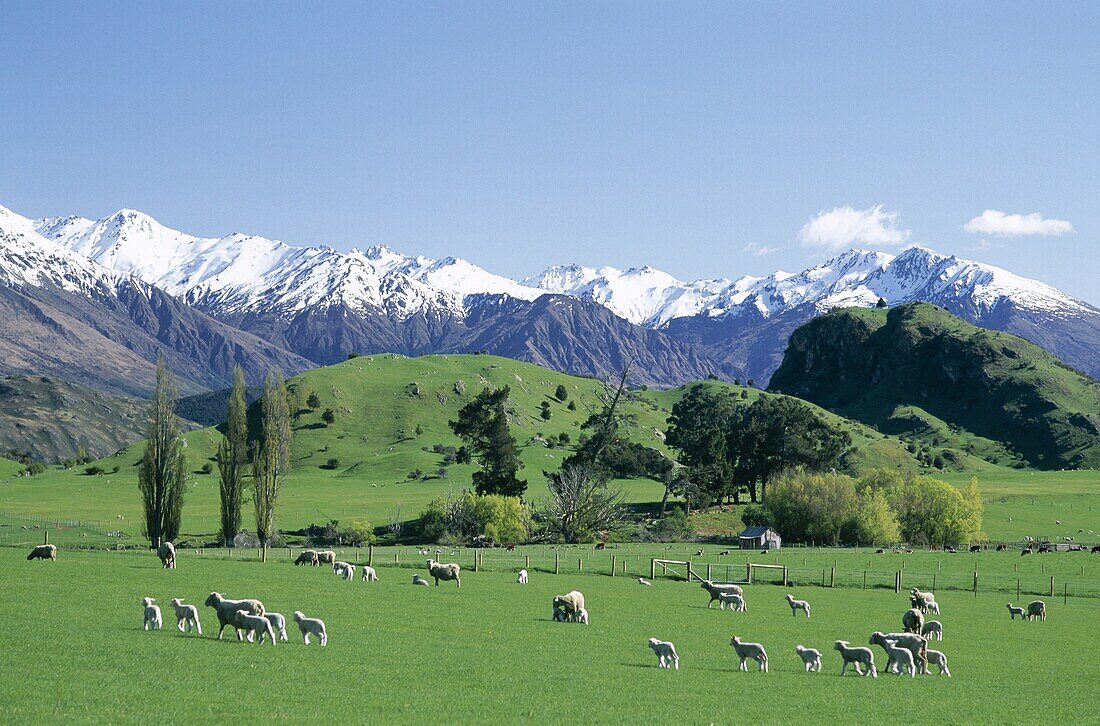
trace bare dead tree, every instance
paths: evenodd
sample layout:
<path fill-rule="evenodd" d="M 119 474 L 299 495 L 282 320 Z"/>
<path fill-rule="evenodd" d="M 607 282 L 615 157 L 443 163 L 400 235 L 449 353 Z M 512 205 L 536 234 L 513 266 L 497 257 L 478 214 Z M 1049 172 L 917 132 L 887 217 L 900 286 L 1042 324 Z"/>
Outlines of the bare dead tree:
<path fill-rule="evenodd" d="M 600 472 L 592 466 L 581 464 L 564 465 L 561 470 L 548 477 L 549 498 L 542 515 L 551 529 L 567 543 L 573 543 L 594 538 L 598 533 L 616 528 L 625 519 L 624 495 L 621 490 L 610 485 Z"/>

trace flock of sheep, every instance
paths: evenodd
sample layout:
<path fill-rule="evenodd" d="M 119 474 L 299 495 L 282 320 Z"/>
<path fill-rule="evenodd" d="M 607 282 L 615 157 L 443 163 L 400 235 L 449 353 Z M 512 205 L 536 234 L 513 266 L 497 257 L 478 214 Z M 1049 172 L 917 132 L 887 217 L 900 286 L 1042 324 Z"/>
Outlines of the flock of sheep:
<path fill-rule="evenodd" d="M 285 617 L 279 613 L 267 611 L 263 603 L 256 599 L 231 600 L 216 592 L 211 592 L 205 601 L 205 605 L 214 609 L 220 625 L 217 637 L 221 641 L 225 627 L 233 627 L 239 641 L 245 640 L 262 644 L 266 638 L 275 646 L 276 636 L 284 642 L 288 640 Z M 198 608 L 174 597 L 170 602 L 177 618 L 177 629 L 184 633 L 194 632 L 201 636 L 202 630 Z M 307 617 L 300 611 L 294 611 L 293 620 L 297 624 L 307 646 L 310 642 L 310 635 L 315 636 L 321 646 L 327 645 L 327 634 L 324 622 L 320 619 Z M 143 612 L 143 629 L 147 631 L 164 629 L 162 613 L 154 598 L 145 596 L 142 600 Z"/>

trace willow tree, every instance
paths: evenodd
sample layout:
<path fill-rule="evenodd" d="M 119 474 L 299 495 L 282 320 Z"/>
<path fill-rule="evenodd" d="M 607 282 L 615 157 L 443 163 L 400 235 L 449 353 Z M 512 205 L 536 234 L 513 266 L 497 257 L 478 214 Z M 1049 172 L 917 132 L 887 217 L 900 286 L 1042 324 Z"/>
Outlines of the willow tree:
<path fill-rule="evenodd" d="M 253 499 L 255 508 L 257 536 L 264 545 L 276 534 L 276 512 L 281 486 L 289 469 L 291 433 L 290 414 L 286 388 L 282 372 L 277 369 L 268 372 L 261 401 L 262 419 L 261 439 L 255 444 L 253 454 Z"/>
<path fill-rule="evenodd" d="M 163 358 L 158 356 L 154 394 L 149 406 L 149 426 L 145 450 L 139 470 L 139 489 L 142 496 L 145 530 L 152 546 L 157 547 L 164 542 L 173 540 L 179 535 L 186 480 L 186 470 L 182 439 L 175 410 L 177 395 L 175 384 Z"/>
<path fill-rule="evenodd" d="M 226 547 L 231 546 L 241 527 L 241 513 L 245 492 L 244 480 L 248 463 L 248 445 L 247 406 L 244 375 L 242 369 L 236 366 L 233 387 L 227 406 L 226 433 L 219 445 L 216 456 L 220 475 L 220 497 L 221 537 Z"/>

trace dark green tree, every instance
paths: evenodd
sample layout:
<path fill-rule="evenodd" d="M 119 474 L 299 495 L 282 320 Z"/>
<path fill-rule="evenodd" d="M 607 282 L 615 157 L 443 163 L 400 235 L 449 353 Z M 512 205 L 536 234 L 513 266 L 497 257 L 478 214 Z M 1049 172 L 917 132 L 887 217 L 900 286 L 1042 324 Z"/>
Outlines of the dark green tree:
<path fill-rule="evenodd" d="M 243 370 L 237 365 L 234 375 L 234 383 L 227 406 L 226 433 L 219 445 L 216 456 L 220 477 L 220 492 L 221 538 L 225 546 L 231 546 L 241 527 L 241 513 L 244 497 L 244 480 L 248 463 L 248 433 L 246 392 Z"/>
<path fill-rule="evenodd" d="M 552 413 L 550 409 L 550 403 L 547 401 L 542 401 L 540 405 L 540 417 L 544 420 L 548 420 L 552 417 Z"/>
<path fill-rule="evenodd" d="M 521 496 L 528 486 L 526 480 L 519 479 L 517 475 L 523 464 L 519 457 L 517 444 L 510 431 L 505 408 L 510 394 L 510 388 L 506 386 L 495 390 L 486 388 L 460 410 L 457 419 L 449 422 L 449 426 L 455 434 L 465 441 L 477 459 L 481 469 L 473 474 L 472 478 L 478 494 L 501 494 L 509 496 Z"/>
<path fill-rule="evenodd" d="M 319 408 L 321 404 L 320 399 L 316 391 L 311 391 L 307 398 L 307 406 L 312 410 Z"/>
<path fill-rule="evenodd" d="M 336 419 L 335 412 L 331 409 L 326 409 L 322 414 L 322 421 L 327 425 L 331 425 L 335 423 Z"/>
<path fill-rule="evenodd" d="M 734 484 L 733 468 L 727 457 L 728 447 L 726 439 L 736 413 L 736 402 L 732 395 L 697 383 L 673 407 L 668 422 L 666 444 L 679 452 L 678 460 L 688 469 L 688 478 L 695 484 L 708 492 L 711 499 L 719 501 L 731 496 L 735 503 L 739 503 L 739 487 Z"/>
<path fill-rule="evenodd" d="M 154 395 L 149 405 L 149 427 L 145 450 L 138 474 L 140 491 L 142 496 L 145 530 L 152 547 L 158 547 L 161 543 L 174 540 L 179 535 L 186 482 L 185 458 L 183 451 L 183 442 L 175 410 L 177 399 L 176 388 L 163 357 L 158 357 Z"/>
<path fill-rule="evenodd" d="M 255 444 L 253 454 L 253 500 L 255 509 L 257 537 L 265 544 L 277 533 L 276 522 L 277 507 L 282 485 L 290 465 L 291 426 L 287 392 L 282 373 L 278 369 L 268 372 L 261 401 L 262 419 L 261 439 Z"/>
<path fill-rule="evenodd" d="M 558 384 L 555 391 L 555 396 L 559 401 L 564 402 L 568 399 L 568 390 L 564 384 Z"/>

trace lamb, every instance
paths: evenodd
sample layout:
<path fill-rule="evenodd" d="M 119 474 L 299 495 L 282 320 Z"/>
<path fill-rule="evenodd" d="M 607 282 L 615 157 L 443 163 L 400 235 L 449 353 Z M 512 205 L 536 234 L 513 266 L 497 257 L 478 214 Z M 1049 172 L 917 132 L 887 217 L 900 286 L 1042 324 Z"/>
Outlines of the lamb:
<path fill-rule="evenodd" d="M 568 622 L 568 617 L 562 609 L 555 607 L 552 612 L 552 620 L 555 622 Z"/>
<path fill-rule="evenodd" d="M 55 561 L 57 552 L 57 546 L 50 544 L 41 545 L 35 546 L 27 556 L 27 560 L 30 561 L 36 559 L 49 559 Z"/>
<path fill-rule="evenodd" d="M 711 599 L 708 605 L 708 610 L 715 600 L 720 600 L 718 593 L 722 592 L 733 593 L 743 596 L 743 589 L 739 586 L 731 584 L 716 584 L 709 580 L 704 580 L 700 586 L 710 594 Z"/>
<path fill-rule="evenodd" d="M 189 632 L 196 629 L 198 636 L 202 634 L 201 624 L 199 620 L 198 610 L 195 606 L 183 603 L 181 599 L 175 598 L 170 601 L 177 618 L 177 627 L 180 632 Z"/>
<path fill-rule="evenodd" d="M 309 639 L 311 634 L 317 637 L 320 645 L 324 647 L 327 643 L 327 634 L 324 622 L 316 618 L 308 618 L 300 611 L 295 611 L 293 615 L 293 620 L 297 623 L 304 638 L 304 642 L 307 646 L 310 641 Z"/>
<path fill-rule="evenodd" d="M 265 637 L 269 637 L 273 647 L 276 643 L 271 622 L 263 615 L 252 615 L 246 610 L 240 609 L 235 612 L 236 620 L 241 624 L 241 628 L 247 632 L 247 638 L 248 642 L 254 642 L 254 638 L 257 634 L 259 639 L 255 641 L 262 644 Z"/>
<path fill-rule="evenodd" d="M 842 655 L 842 665 L 841 676 L 843 676 L 849 663 L 853 664 L 858 675 L 864 676 L 869 675 L 877 679 L 877 670 L 874 663 L 873 653 L 869 647 L 849 647 L 848 641 L 839 640 L 835 642 L 834 647 Z M 860 663 L 868 667 L 866 674 L 860 668 Z"/>
<path fill-rule="evenodd" d="M 162 562 L 163 569 L 175 569 L 176 565 L 176 554 L 174 544 L 169 541 L 165 541 L 158 546 L 158 556 Z"/>
<path fill-rule="evenodd" d="M 751 658 L 757 661 L 762 672 L 768 672 L 768 657 L 762 645 L 757 643 L 749 643 L 741 641 L 739 637 L 735 635 L 730 639 L 730 644 L 734 649 L 740 660 L 739 670 L 747 671 L 747 659 Z"/>
<path fill-rule="evenodd" d="M 337 555 L 333 550 L 325 550 L 317 553 L 318 557 L 318 564 L 335 564 Z"/>
<path fill-rule="evenodd" d="M 574 615 L 573 621 L 579 623 L 587 625 L 589 624 L 589 619 L 588 612 L 585 608 L 580 608 Z"/>
<path fill-rule="evenodd" d="M 939 675 L 946 675 L 951 678 L 951 674 L 948 669 L 946 655 L 939 651 L 930 649 L 926 651 L 929 663 L 936 665 L 939 670 Z"/>
<path fill-rule="evenodd" d="M 460 572 L 460 565 L 453 563 L 445 564 L 437 562 L 433 559 L 428 559 L 427 565 L 430 575 L 434 578 L 436 586 L 439 586 L 440 580 L 449 581 L 454 580 L 459 588 L 461 587 Z"/>
<path fill-rule="evenodd" d="M 234 627 L 237 633 L 238 641 L 243 639 L 241 632 L 242 626 L 237 618 L 237 611 L 244 609 L 254 615 L 263 615 L 265 611 L 263 604 L 257 599 L 228 600 L 218 592 L 212 592 L 205 601 L 205 605 L 214 608 L 218 618 L 220 626 L 217 639 L 222 640 L 224 628 L 228 625 Z"/>
<path fill-rule="evenodd" d="M 638 577 L 638 580 L 639 584 L 646 586 L 652 586 L 652 582 L 642 577 Z"/>
<path fill-rule="evenodd" d="M 146 597 L 141 600 L 144 607 L 143 629 L 147 631 L 152 630 L 161 630 L 163 625 L 161 610 L 155 603 L 155 599 L 150 597 Z"/>
<path fill-rule="evenodd" d="M 937 601 L 933 599 L 926 599 L 925 601 L 926 613 L 930 613 L 940 615 L 940 607 Z"/>
<path fill-rule="evenodd" d="M 294 562 L 295 566 L 306 564 L 313 566 L 319 565 L 319 560 L 318 551 L 311 549 L 306 549 L 300 553 Z"/>
<path fill-rule="evenodd" d="M 1014 619 L 1018 614 L 1022 620 L 1026 618 L 1026 613 L 1025 608 L 1016 606 L 1014 606 L 1010 603 L 1006 605 L 1010 614 L 1010 619 Z"/>
<path fill-rule="evenodd" d="M 894 646 L 904 648 L 910 651 L 914 657 L 914 662 L 919 662 L 919 673 L 928 673 L 927 658 L 927 642 L 922 636 L 908 632 L 904 633 L 893 633 L 887 634 L 877 631 L 871 634 L 869 644 L 881 646 L 889 654 L 889 647 Z"/>
<path fill-rule="evenodd" d="M 1046 621 L 1046 616 L 1045 603 L 1040 600 L 1036 600 L 1029 603 L 1027 607 L 1027 620 L 1033 620 L 1037 618 L 1042 621 Z"/>
<path fill-rule="evenodd" d="M 904 613 L 902 617 L 903 630 L 908 633 L 919 634 L 923 626 L 924 618 L 920 610 L 915 608 L 911 608 Z"/>
<path fill-rule="evenodd" d="M 355 565 L 345 562 L 340 561 L 333 563 L 333 572 L 347 581 L 353 581 L 355 573 Z"/>
<path fill-rule="evenodd" d="M 361 578 L 363 582 L 378 582 L 378 577 L 375 569 L 368 565 L 363 565 L 361 568 L 362 576 Z"/>
<path fill-rule="evenodd" d="M 927 613 L 933 607 L 938 615 L 938 605 L 935 604 L 935 598 L 933 593 L 929 592 L 923 592 L 914 587 L 910 592 L 910 598 L 911 608 L 918 609 L 923 613 Z"/>
<path fill-rule="evenodd" d="M 943 628 L 941 622 L 937 620 L 929 620 L 923 626 L 920 635 L 928 640 L 931 640 L 933 635 L 937 641 L 942 641 Z"/>
<path fill-rule="evenodd" d="M 810 618 L 811 608 L 808 602 L 804 600 L 797 600 L 790 594 L 786 594 L 785 598 L 792 610 L 792 616 L 796 616 L 799 609 L 804 610 L 807 618 Z"/>
<path fill-rule="evenodd" d="M 528 575 L 527 570 L 521 569 L 518 574 L 517 579 L 517 584 L 528 584 Z"/>
<path fill-rule="evenodd" d="M 902 675 L 902 667 L 912 678 L 917 674 L 912 652 L 904 648 L 892 645 L 887 641 L 887 646 L 884 646 L 888 660 L 885 668 L 885 672 Z"/>
<path fill-rule="evenodd" d="M 802 645 L 796 645 L 795 651 L 804 662 L 806 672 L 819 672 L 821 668 L 821 654 L 817 649 L 803 647 Z"/>
<path fill-rule="evenodd" d="M 735 593 L 728 593 L 724 592 L 719 594 L 720 609 L 724 609 L 727 603 L 730 605 L 731 611 L 746 612 L 746 604 L 743 596 Z"/>
<path fill-rule="evenodd" d="M 552 604 L 555 611 L 560 610 L 564 611 L 567 620 L 573 620 L 578 611 L 585 608 L 585 600 L 583 594 L 578 591 L 572 591 L 562 596 L 554 596 Z"/>
<path fill-rule="evenodd" d="M 659 658 L 659 668 L 672 668 L 678 670 L 679 666 L 679 659 L 673 643 L 666 641 L 662 641 L 656 638 L 649 638 L 648 645 L 654 653 Z"/>
<path fill-rule="evenodd" d="M 280 639 L 285 643 L 288 639 L 286 628 L 286 619 L 282 614 L 274 612 L 265 612 L 263 617 L 267 619 L 271 626 L 274 632 L 278 633 Z"/>
<path fill-rule="evenodd" d="M 414 574 L 412 578 L 412 584 L 415 585 L 430 586 L 430 583 L 418 575 L 420 574 Z"/>

